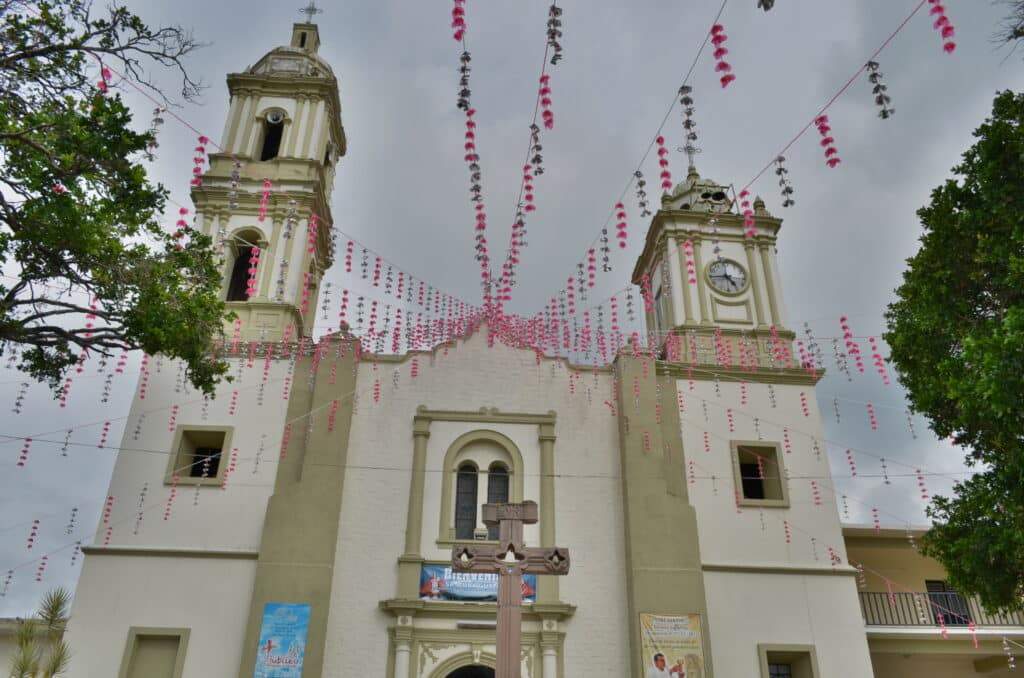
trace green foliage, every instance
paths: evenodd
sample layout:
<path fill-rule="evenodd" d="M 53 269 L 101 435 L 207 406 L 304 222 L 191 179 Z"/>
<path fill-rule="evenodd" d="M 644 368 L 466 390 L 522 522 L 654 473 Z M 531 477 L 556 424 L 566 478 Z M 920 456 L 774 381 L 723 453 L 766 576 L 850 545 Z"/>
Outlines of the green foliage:
<path fill-rule="evenodd" d="M 139 349 L 185 360 L 191 382 L 208 394 L 227 368 L 210 350 L 223 331 L 224 305 L 220 300 L 221 266 L 208 237 L 187 227 L 174 234 L 161 227 L 160 218 L 166 206 L 167 190 L 150 182 L 142 162 L 153 133 L 133 131 L 131 113 L 115 91 L 104 95 L 96 88 L 100 63 L 116 64 L 120 74 L 159 95 L 145 76 L 144 63 L 179 70 L 183 79 L 183 95 L 189 99 L 200 87 L 189 78 L 180 60 L 197 46 L 181 28 L 150 29 L 137 17 L 115 4 L 100 18 L 91 17 L 92 3 L 85 0 L 50 0 L 43 2 L 0 0 L 0 264 L 7 276 L 0 285 L 0 341 L 23 348 L 20 368 L 57 389 L 69 367 L 88 354 L 110 355 L 122 349 Z"/>
<path fill-rule="evenodd" d="M 934 526 L 924 540 L 925 552 L 939 559 L 960 591 L 978 595 L 987 608 L 1024 608 L 1024 338 L 1024 95 L 1006 91 L 996 96 L 992 116 L 975 131 L 976 142 L 953 171 L 957 176 L 933 191 L 931 204 L 918 211 L 924 230 L 919 251 L 911 260 L 887 314 L 890 354 L 914 409 L 928 417 L 935 433 L 969 450 L 968 462 L 980 471 L 971 480 L 955 484 L 953 497 L 936 497 L 928 510 Z"/>
<path fill-rule="evenodd" d="M 70 607 L 71 597 L 69 592 L 61 587 L 47 592 L 35 617 L 19 620 L 15 635 L 15 651 L 11 658 L 10 674 L 12 678 L 53 678 L 60 675 L 66 671 L 70 662 L 70 649 L 62 638 Z"/>

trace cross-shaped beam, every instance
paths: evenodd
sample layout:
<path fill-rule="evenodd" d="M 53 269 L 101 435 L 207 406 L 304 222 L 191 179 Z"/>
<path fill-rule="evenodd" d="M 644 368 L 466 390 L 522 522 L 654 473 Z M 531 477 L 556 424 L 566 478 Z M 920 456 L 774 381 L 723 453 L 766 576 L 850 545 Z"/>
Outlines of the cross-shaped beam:
<path fill-rule="evenodd" d="M 306 23 L 312 23 L 314 16 L 323 12 L 323 10 L 317 7 L 314 0 L 310 0 L 309 4 L 305 7 L 300 9 L 300 13 L 307 15 Z"/>
<path fill-rule="evenodd" d="M 570 563 L 567 549 L 558 547 L 526 547 L 523 541 L 523 525 L 538 523 L 538 506 L 533 500 L 520 503 L 484 504 L 483 509 L 483 521 L 486 526 L 499 526 L 499 536 L 497 545 L 459 545 L 453 548 L 452 564 L 455 570 L 468 572 L 495 573 L 499 575 L 497 628 L 497 659 L 496 678 L 520 678 L 522 574 L 553 575 L 568 574 Z"/>

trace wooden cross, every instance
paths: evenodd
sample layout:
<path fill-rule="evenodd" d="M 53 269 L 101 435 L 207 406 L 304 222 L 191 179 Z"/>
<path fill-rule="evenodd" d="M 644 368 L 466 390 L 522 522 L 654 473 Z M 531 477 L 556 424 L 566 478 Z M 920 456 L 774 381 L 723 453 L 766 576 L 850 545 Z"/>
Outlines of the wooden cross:
<path fill-rule="evenodd" d="M 499 574 L 497 629 L 497 657 L 496 678 L 520 678 L 522 574 L 551 575 L 564 575 L 568 573 L 570 563 L 567 549 L 558 547 L 526 547 L 523 541 L 523 525 L 538 523 L 538 506 L 533 502 L 485 504 L 483 508 L 483 523 L 490 527 L 499 526 L 498 545 L 458 545 L 453 548 L 452 563 L 456 571 Z"/>

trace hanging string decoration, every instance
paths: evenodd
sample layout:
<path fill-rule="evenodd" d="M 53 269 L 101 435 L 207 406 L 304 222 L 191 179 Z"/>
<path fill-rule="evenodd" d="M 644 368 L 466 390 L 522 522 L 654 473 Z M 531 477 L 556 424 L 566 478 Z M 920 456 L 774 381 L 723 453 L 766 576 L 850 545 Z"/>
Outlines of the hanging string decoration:
<path fill-rule="evenodd" d="M 24 439 L 22 448 L 21 448 L 16 465 L 19 467 L 25 467 L 29 457 L 29 453 L 32 441 L 31 437 Z"/>
<path fill-rule="evenodd" d="M 780 155 L 775 158 L 775 172 L 779 179 L 780 192 L 782 199 L 782 206 L 786 208 L 793 206 L 795 202 L 792 197 L 794 190 L 788 177 L 789 170 L 784 164 L 786 160 L 785 156 Z"/>
<path fill-rule="evenodd" d="M 147 142 L 146 153 L 147 160 L 151 161 L 155 160 L 155 150 L 160 146 L 156 138 L 160 127 L 164 124 L 165 121 L 162 115 L 165 110 L 163 107 L 156 107 L 153 111 L 149 129 L 147 131 L 149 138 Z"/>
<path fill-rule="evenodd" d="M 684 118 L 683 123 L 685 143 L 683 149 L 687 154 L 690 160 L 690 169 L 693 169 L 693 156 L 701 151 L 696 145 L 698 139 L 697 126 L 696 122 L 693 117 L 695 111 L 694 104 L 694 100 L 691 96 L 693 89 L 690 85 L 684 85 L 679 88 L 679 99 L 682 109 Z"/>
<path fill-rule="evenodd" d="M 815 118 L 814 123 L 821 137 L 819 144 L 824 150 L 825 164 L 830 168 L 834 168 L 840 164 L 841 160 L 838 155 L 838 150 L 835 145 L 835 140 L 831 133 L 831 127 L 829 123 L 829 119 L 827 115 L 821 115 Z"/>
<path fill-rule="evenodd" d="M 272 187 L 272 183 L 270 179 L 264 178 L 262 184 L 262 191 L 258 207 L 257 220 L 262 223 L 265 219 L 268 211 L 269 203 Z"/>
<path fill-rule="evenodd" d="M 102 66 L 100 70 L 100 79 L 96 84 L 97 89 L 103 94 L 105 94 L 109 91 L 110 82 L 112 78 L 112 72 L 107 66 Z"/>
<path fill-rule="evenodd" d="M 695 260 L 694 256 L 693 241 L 688 239 L 683 244 L 684 255 L 688 284 L 695 286 L 698 282 L 697 277 Z"/>
<path fill-rule="evenodd" d="M 454 5 L 451 13 L 452 19 L 451 26 L 453 30 L 453 39 L 458 42 L 463 42 L 467 29 L 467 25 L 465 17 L 465 6 L 466 0 L 454 0 Z"/>
<path fill-rule="evenodd" d="M 880 63 L 873 61 L 868 61 L 866 67 L 869 82 L 872 86 L 872 93 L 876 104 L 879 108 L 878 116 L 884 120 L 889 118 L 895 113 L 895 109 L 890 106 L 891 99 L 887 92 L 887 86 L 883 82 L 883 73 L 879 71 Z"/>
<path fill-rule="evenodd" d="M 201 134 L 198 138 L 198 145 L 194 148 L 193 167 L 192 172 L 193 176 L 190 182 L 190 186 L 197 187 L 202 186 L 202 182 L 203 166 L 206 161 L 206 145 L 210 142 L 209 138 Z"/>
<path fill-rule="evenodd" d="M 871 336 L 868 339 L 872 354 L 873 363 L 885 386 L 890 385 L 890 380 L 884 363 L 884 359 L 881 354 L 875 337 Z"/>
<path fill-rule="evenodd" d="M 722 88 L 726 87 L 737 78 L 732 72 L 732 66 L 724 59 L 729 50 L 723 45 L 728 39 L 724 27 L 720 24 L 714 24 L 711 28 L 710 32 L 711 36 L 711 41 L 715 48 L 713 55 L 716 62 L 715 71 L 721 74 L 719 80 Z"/>
<path fill-rule="evenodd" d="M 468 111 L 470 107 L 471 92 L 470 87 L 470 78 L 471 68 L 470 64 L 472 60 L 471 54 L 468 50 L 464 50 L 460 56 L 459 75 L 460 73 L 457 103 L 457 108 L 464 111 Z"/>
<path fill-rule="evenodd" d="M 744 219 L 745 237 L 750 238 L 754 238 L 757 234 L 755 217 L 750 200 L 750 192 L 746 189 L 742 189 L 739 195 L 740 203 L 740 208 Z"/>
<path fill-rule="evenodd" d="M 260 257 L 261 248 L 257 245 L 250 247 L 250 252 L 246 293 L 247 299 L 255 296 L 257 288 L 257 273 L 259 269 Z"/>
<path fill-rule="evenodd" d="M 562 22 L 561 18 L 563 13 L 562 9 L 553 4 L 549 7 L 549 13 L 547 27 L 548 46 L 551 52 L 550 61 L 551 65 L 556 65 L 563 59 L 562 48 L 560 41 L 562 37 Z"/>
<path fill-rule="evenodd" d="M 649 209 L 649 204 L 646 191 L 646 181 L 641 170 L 637 170 L 633 173 L 636 180 L 636 194 L 639 207 L 641 211 L 641 217 L 645 218 L 653 214 Z"/>
<path fill-rule="evenodd" d="M 661 187 L 664 193 L 669 193 L 673 186 L 672 177 L 669 167 L 668 156 L 669 152 L 665 145 L 665 138 L 660 134 L 656 139 L 658 160 L 659 167 L 661 168 L 660 174 L 661 182 Z"/>
<path fill-rule="evenodd" d="M 549 130 L 553 129 L 554 125 L 554 115 L 551 109 L 553 103 L 551 97 L 552 91 L 550 85 L 550 75 L 544 72 L 539 79 L 540 86 L 538 94 L 540 105 L 542 110 L 541 115 L 544 127 Z"/>
<path fill-rule="evenodd" d="M 26 545 L 27 550 L 31 550 L 34 546 L 39 532 L 40 524 L 40 519 L 33 519 Z"/>
<path fill-rule="evenodd" d="M 956 44 L 952 39 L 955 35 L 955 29 L 951 21 L 946 13 L 946 9 L 940 0 L 927 0 L 932 6 L 929 12 L 931 16 L 935 17 L 933 28 L 940 33 L 943 43 L 943 48 L 946 53 L 950 53 L 954 52 L 956 48 Z"/>
<path fill-rule="evenodd" d="M 617 202 L 614 207 L 616 223 L 616 236 L 620 249 L 625 249 L 627 246 L 627 232 L 628 228 L 626 211 L 622 202 Z"/>
<path fill-rule="evenodd" d="M 238 197 L 238 193 L 241 177 L 241 161 L 234 159 L 230 176 L 228 196 L 229 208 L 233 210 L 239 208 Z"/>

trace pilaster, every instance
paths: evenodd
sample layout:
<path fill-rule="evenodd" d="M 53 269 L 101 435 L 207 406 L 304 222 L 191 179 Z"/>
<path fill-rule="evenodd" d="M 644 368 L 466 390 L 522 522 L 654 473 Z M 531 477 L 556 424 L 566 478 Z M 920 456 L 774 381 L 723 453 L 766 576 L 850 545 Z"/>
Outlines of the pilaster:
<path fill-rule="evenodd" d="M 765 323 L 763 307 L 763 303 L 761 295 L 761 279 L 768 280 L 768 274 L 766 271 L 762 279 L 754 252 L 754 243 L 745 240 L 744 247 L 746 257 L 747 265 L 755 311 L 755 318 L 757 328 L 761 329 L 765 327 Z"/>
<path fill-rule="evenodd" d="M 296 360 L 287 414 L 290 436 L 289 444 L 282 450 L 273 494 L 268 502 L 238 677 L 249 678 L 253 675 L 264 607 L 267 602 L 308 603 L 311 607 L 303 674 L 303 678 L 320 678 L 323 668 L 325 642 L 352 414 L 351 402 L 346 397 L 356 389 L 355 339 L 335 336 L 327 340 L 315 368 L 313 355 L 299 356 Z M 342 403 L 331 425 L 325 413 L 335 398 Z M 334 372 L 334 383 L 327 377 Z"/>
<path fill-rule="evenodd" d="M 420 572 L 423 561 L 421 549 L 424 502 L 424 489 L 427 445 L 429 437 L 430 419 L 415 417 L 413 429 L 413 453 L 405 539 L 405 551 L 399 561 L 399 594 L 401 598 L 415 599 L 418 595 Z"/>
<path fill-rule="evenodd" d="M 713 678 L 704 587 L 700 560 L 696 513 L 688 501 L 685 479 L 685 462 L 676 407 L 676 380 L 670 377 L 659 377 L 656 362 L 649 356 L 634 357 L 622 352 L 616 360 L 619 437 L 624 508 L 627 575 L 627 621 L 630 639 L 630 676 L 644 678 L 640 654 L 641 642 L 639 620 L 640 613 L 672 615 L 701 614 L 707 678 Z"/>
<path fill-rule="evenodd" d="M 555 480 L 554 449 L 555 440 L 554 423 L 539 425 L 540 461 L 540 527 L 542 547 L 554 547 L 556 543 Z M 545 576 L 538 578 L 538 601 L 542 603 L 559 601 L 559 588 L 558 577 Z"/>

